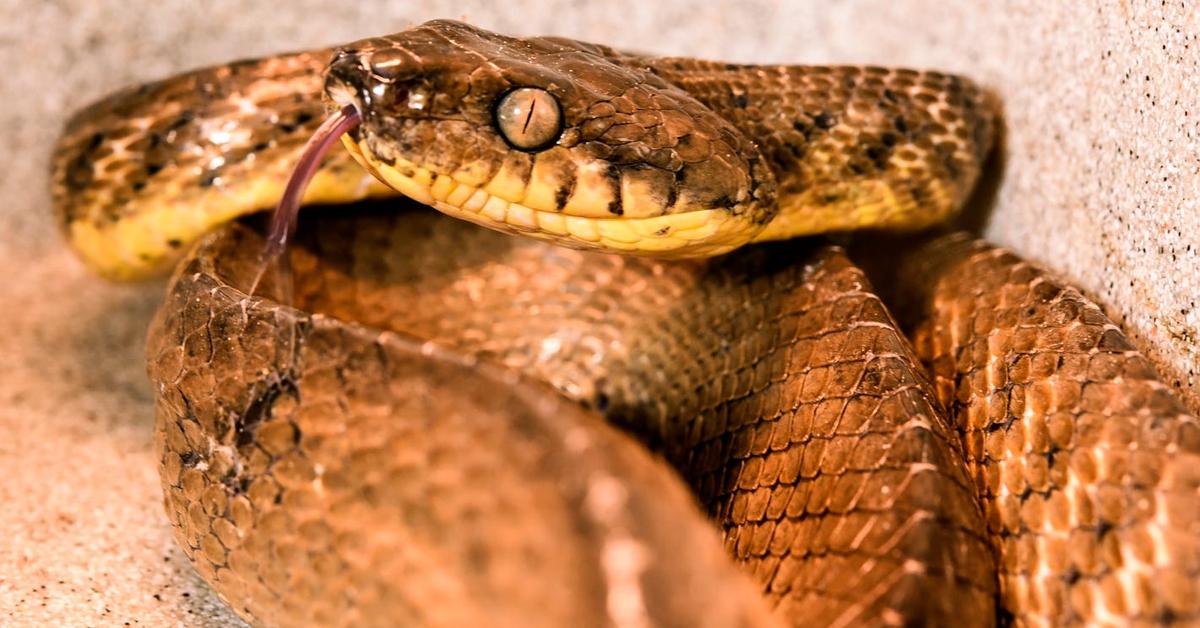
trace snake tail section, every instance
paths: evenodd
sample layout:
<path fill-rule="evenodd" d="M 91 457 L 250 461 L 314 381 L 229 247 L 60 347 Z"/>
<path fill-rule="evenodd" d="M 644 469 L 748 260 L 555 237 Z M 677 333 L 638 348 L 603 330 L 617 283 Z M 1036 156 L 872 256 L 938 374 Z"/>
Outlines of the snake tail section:
<path fill-rule="evenodd" d="M 323 72 L 331 53 L 324 50 L 233 63 L 199 70 L 117 92 L 80 111 L 68 123 L 58 141 L 52 159 L 52 197 L 57 220 L 68 241 L 88 266 L 109 279 L 132 280 L 166 273 L 198 237 L 239 216 L 275 207 L 304 145 L 326 116 L 326 105 L 322 99 Z M 315 176 L 303 200 L 307 203 L 337 203 L 396 194 L 366 173 L 343 151 L 333 151 Z"/>

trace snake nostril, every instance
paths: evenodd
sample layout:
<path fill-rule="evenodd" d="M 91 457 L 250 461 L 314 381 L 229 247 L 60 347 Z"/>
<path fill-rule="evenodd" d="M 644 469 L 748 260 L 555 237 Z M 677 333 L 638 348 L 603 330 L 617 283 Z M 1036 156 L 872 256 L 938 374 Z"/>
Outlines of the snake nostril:
<path fill-rule="evenodd" d="M 333 57 L 327 66 L 325 76 L 325 93 L 340 109 L 348 105 L 353 105 L 361 112 L 371 96 L 370 92 L 371 84 L 376 82 L 365 68 L 358 52 L 343 50 L 339 50 Z"/>
<path fill-rule="evenodd" d="M 347 83 L 361 83 L 368 74 L 360 53 L 356 51 L 343 49 L 336 52 L 328 64 L 326 70 L 326 75 Z"/>

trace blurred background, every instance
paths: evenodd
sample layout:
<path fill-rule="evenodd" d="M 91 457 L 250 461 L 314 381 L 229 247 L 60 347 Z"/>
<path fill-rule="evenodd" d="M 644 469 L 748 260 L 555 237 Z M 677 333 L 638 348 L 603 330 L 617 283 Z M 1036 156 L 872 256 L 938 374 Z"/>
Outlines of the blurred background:
<path fill-rule="evenodd" d="M 619 1 L 549 0 L 500 3 L 463 1 L 172 0 L 0 0 L 0 134 L 0 451 L 0 593 L 0 623 L 11 625 L 226 625 L 236 621 L 192 573 L 173 541 L 162 511 L 152 439 L 154 408 L 142 361 L 143 334 L 163 292 L 164 284 L 112 285 L 91 276 L 67 251 L 50 217 L 47 174 L 51 146 L 68 113 L 119 87 L 234 58 L 334 44 L 397 30 L 434 17 L 455 18 L 511 34 L 556 34 L 652 52 L 745 62 L 852 63 L 929 67 L 966 74 L 997 91 L 1004 100 L 1007 135 L 994 175 L 995 188 L 984 195 L 984 234 L 1051 268 L 1107 307 L 1196 412 L 1200 405 L 1200 5 L 1182 0 L 1058 3 L 1018 0 L 949 3 L 937 0 Z"/>

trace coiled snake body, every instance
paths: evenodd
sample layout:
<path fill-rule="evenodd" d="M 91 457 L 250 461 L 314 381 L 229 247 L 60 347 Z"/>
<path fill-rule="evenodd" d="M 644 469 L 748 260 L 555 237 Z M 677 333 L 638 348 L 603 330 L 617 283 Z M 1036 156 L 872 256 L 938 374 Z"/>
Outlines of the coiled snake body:
<path fill-rule="evenodd" d="M 1117 328 L 1078 292 L 1010 254 L 960 235 L 912 245 L 885 264 L 888 287 L 915 333 L 915 351 L 845 250 L 795 236 L 866 227 L 916 229 L 944 221 L 963 203 L 991 143 L 995 113 L 991 99 L 965 79 L 929 72 L 847 67 L 755 66 L 639 56 L 561 38 L 515 39 L 440 20 L 341 49 L 275 57 L 203 70 L 113 95 L 71 121 L 55 153 L 55 204 L 72 244 L 101 274 L 128 279 L 174 264 L 185 245 L 216 225 L 276 202 L 301 147 L 327 113 L 320 92 L 361 120 L 312 180 L 306 202 L 339 203 L 401 193 L 445 213 L 530 238 L 512 238 L 398 203 L 330 211 L 304 224 L 287 254 L 295 277 L 290 305 L 260 296 L 288 286 L 257 285 L 263 230 L 236 224 L 205 238 L 180 263 L 148 344 L 167 512 L 198 571 L 241 616 L 261 624 L 687 626 L 935 624 L 1191 623 L 1200 619 L 1200 429 Z"/>

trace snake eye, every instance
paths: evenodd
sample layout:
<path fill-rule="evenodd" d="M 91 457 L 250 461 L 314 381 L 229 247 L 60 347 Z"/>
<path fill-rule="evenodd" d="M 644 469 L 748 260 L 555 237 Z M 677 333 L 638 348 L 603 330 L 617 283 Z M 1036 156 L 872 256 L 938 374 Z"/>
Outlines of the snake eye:
<path fill-rule="evenodd" d="M 557 140 L 563 129 L 563 121 L 560 107 L 556 98 L 544 90 L 536 88 L 525 87 L 513 90 L 505 94 L 498 102 L 495 109 L 495 118 L 498 129 L 506 141 L 515 148 L 527 151 L 535 151 L 547 147 Z"/>

